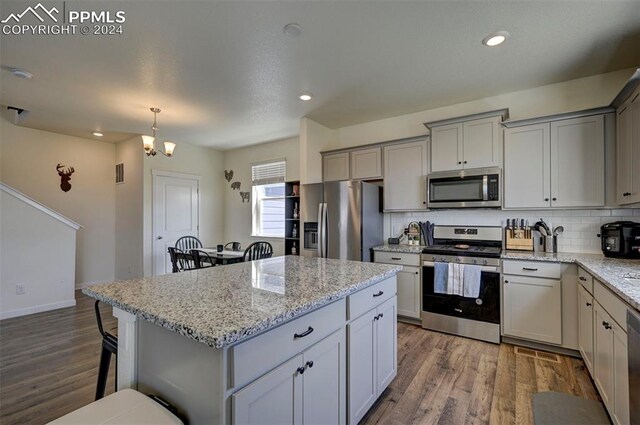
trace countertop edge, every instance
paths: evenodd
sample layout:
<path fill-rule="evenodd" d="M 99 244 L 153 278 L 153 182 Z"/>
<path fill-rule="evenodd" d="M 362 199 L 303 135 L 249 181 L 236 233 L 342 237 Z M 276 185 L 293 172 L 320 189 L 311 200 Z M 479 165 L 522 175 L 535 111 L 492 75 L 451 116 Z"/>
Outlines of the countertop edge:
<path fill-rule="evenodd" d="M 177 323 L 169 322 L 164 318 L 149 314 L 93 291 L 88 286 L 82 289 L 83 294 L 120 309 L 135 316 L 182 335 L 213 348 L 219 349 L 240 343 L 246 340 L 327 305 L 393 276 L 402 270 L 402 266 L 390 266 L 392 268 L 379 275 L 361 282 L 356 283 L 343 289 L 302 305 L 294 310 L 290 310 L 261 321 L 249 327 L 242 328 L 217 337 L 205 335 Z"/>

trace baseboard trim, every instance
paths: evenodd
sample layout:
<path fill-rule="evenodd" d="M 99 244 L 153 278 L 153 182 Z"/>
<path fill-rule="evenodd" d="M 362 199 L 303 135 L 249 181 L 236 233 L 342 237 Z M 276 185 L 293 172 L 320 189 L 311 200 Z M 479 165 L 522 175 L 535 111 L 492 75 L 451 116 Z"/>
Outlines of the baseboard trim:
<path fill-rule="evenodd" d="M 76 300 L 74 299 L 59 302 L 46 304 L 30 307 L 23 308 L 0 312 L 0 320 L 23 316 L 38 313 L 62 308 L 76 306 Z"/>

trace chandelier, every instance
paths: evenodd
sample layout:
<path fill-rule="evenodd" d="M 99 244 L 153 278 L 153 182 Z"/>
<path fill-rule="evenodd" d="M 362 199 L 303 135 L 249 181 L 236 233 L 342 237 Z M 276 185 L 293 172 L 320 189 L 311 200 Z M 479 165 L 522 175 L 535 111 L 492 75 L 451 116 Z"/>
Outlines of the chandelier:
<path fill-rule="evenodd" d="M 167 141 L 164 142 L 164 152 L 160 151 L 156 151 L 154 144 L 156 137 L 156 131 L 158 130 L 157 121 L 157 114 L 162 111 L 158 108 L 153 107 L 149 109 L 154 113 L 154 121 L 152 127 L 152 136 L 142 135 L 143 143 L 143 147 L 147 156 L 155 156 L 158 152 L 168 157 L 172 156 L 176 145 L 175 143 Z"/>

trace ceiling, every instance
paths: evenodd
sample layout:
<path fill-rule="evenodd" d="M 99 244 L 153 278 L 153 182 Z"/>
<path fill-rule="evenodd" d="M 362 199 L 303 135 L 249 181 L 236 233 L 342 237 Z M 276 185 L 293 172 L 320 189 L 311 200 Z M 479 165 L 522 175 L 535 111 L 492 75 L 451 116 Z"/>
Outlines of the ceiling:
<path fill-rule="evenodd" d="M 148 107 L 160 107 L 158 138 L 226 149 L 297 135 L 300 117 L 306 116 L 329 127 L 334 128 L 640 65 L 640 1 L 412 1 L 193 2 L 189 1 L 66 2 L 65 9 L 123 10 L 127 13 L 122 35 L 0 36 L 0 63 L 5 67 L 21 67 L 35 74 L 30 80 L 16 78 L 4 69 L 1 73 L 0 103 L 30 110 L 30 114 L 19 124 L 87 138 L 96 129 L 105 133 L 104 140 L 115 142 L 149 131 L 153 117 Z M 488 32 L 507 30 L 512 36 L 501 46 L 491 49 L 480 44 Z M 0 6 L 0 19 L 37 2 L 3 2 Z M 283 27 L 292 21 L 302 25 L 303 33 L 297 38 L 284 35 Z M 302 92 L 313 92 L 314 98 L 305 104 L 296 97 Z M 62 2 L 50 1 L 46 5 L 58 4 L 62 11 Z"/>

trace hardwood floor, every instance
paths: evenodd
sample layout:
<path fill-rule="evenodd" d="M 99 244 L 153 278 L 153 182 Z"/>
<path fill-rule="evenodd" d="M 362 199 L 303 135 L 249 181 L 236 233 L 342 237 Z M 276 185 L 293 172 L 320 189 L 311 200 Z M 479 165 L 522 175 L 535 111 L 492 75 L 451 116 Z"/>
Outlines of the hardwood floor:
<path fill-rule="evenodd" d="M 0 425 L 28 424 L 33 425 L 44 424 L 89 403 L 94 400 L 101 342 L 93 308 L 94 300 L 77 291 L 77 306 L 73 307 L 0 321 Z M 109 306 L 101 304 L 101 312 L 105 329 L 115 334 L 116 323 Z M 115 358 L 112 359 L 107 387 L 107 394 L 114 392 Z"/>
<path fill-rule="evenodd" d="M 424 330 L 416 326 L 398 323 L 398 375 L 360 424 L 368 424 L 532 424 L 531 398 L 533 393 L 541 391 L 559 391 L 594 400 L 599 400 L 583 361 L 560 355 L 560 364 L 515 354 L 513 345 L 496 345 Z M 76 307 L 0 321 L 0 424 L 44 424 L 93 401 L 101 342 L 94 317 L 93 300 L 78 292 Z M 102 305 L 102 316 L 106 329 L 115 329 L 116 323 L 108 306 Z M 113 393 L 115 364 L 113 359 L 106 393 Z"/>
<path fill-rule="evenodd" d="M 559 363 L 527 357 L 515 354 L 513 345 L 506 344 L 496 345 L 424 330 L 414 325 L 398 323 L 398 375 L 361 422 L 361 425 L 384 424 L 404 425 L 413 424 L 511 424 L 526 425 L 533 424 L 532 395 L 537 392 L 548 391 L 564 392 L 589 399 L 601 401 L 582 360 L 559 355 Z"/>

